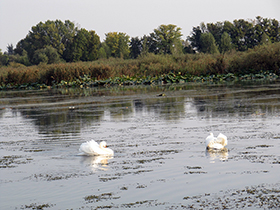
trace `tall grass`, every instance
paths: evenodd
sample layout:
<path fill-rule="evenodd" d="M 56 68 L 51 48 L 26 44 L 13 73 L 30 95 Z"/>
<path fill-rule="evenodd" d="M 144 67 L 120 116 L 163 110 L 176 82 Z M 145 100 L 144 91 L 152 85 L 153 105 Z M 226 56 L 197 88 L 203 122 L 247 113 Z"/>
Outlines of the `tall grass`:
<path fill-rule="evenodd" d="M 258 73 L 261 71 L 267 70 L 278 75 L 280 74 L 280 44 L 278 41 L 278 43 L 262 45 L 259 46 L 249 50 L 243 53 L 237 52 L 227 55 L 228 59 L 227 64 L 227 71 L 233 73 L 240 75 L 242 75 L 252 73 Z"/>
<path fill-rule="evenodd" d="M 256 74 L 262 71 L 269 71 L 278 75 L 280 74 L 280 43 L 273 43 L 256 47 L 245 52 L 240 52 L 232 51 L 225 54 L 217 54 L 213 55 L 207 54 L 187 54 L 172 56 L 174 55 L 161 55 L 149 54 L 140 56 L 136 59 L 125 60 L 118 58 L 112 58 L 90 62 L 65 63 L 51 64 L 50 65 L 42 64 L 28 67 L 21 65 L 13 65 L 0 68 L 0 85 L 5 85 L 10 84 L 14 86 L 24 84 L 37 83 L 49 85 L 60 83 L 62 81 L 72 81 L 84 75 L 86 75 L 97 80 L 123 76 L 136 77 L 158 76 L 173 73 L 183 75 L 202 76 L 206 76 L 231 73 L 235 75 L 244 75 L 250 73 Z"/>

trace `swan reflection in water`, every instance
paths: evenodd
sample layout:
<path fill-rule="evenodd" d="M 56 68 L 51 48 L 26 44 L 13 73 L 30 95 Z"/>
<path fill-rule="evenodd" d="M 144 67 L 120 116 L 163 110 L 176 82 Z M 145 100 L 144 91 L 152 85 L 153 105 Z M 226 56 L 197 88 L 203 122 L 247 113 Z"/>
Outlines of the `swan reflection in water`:
<path fill-rule="evenodd" d="M 210 158 L 211 162 L 215 162 L 216 159 L 222 160 L 223 161 L 228 159 L 228 149 L 226 148 L 224 148 L 220 150 L 212 149 L 206 149 L 205 154 L 206 152 L 206 157 Z"/>
<path fill-rule="evenodd" d="M 99 169 L 103 170 L 107 170 L 109 169 L 108 165 L 108 161 L 109 159 L 113 159 L 113 157 L 111 157 L 99 155 L 100 156 L 82 156 L 81 159 L 81 163 L 87 167 L 89 167 L 94 171 Z"/>

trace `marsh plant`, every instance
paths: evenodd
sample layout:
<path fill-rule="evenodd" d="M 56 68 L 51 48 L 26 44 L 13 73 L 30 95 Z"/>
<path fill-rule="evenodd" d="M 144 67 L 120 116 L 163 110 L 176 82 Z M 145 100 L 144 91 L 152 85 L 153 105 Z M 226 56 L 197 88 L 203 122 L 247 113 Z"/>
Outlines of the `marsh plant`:
<path fill-rule="evenodd" d="M 264 44 L 248 50 L 244 52 L 240 52 L 233 50 L 223 54 L 183 54 L 179 55 L 147 53 L 135 59 L 110 58 L 87 62 L 44 64 L 34 66 L 14 65 L 0 67 L 0 83 L 1 89 L 17 88 L 21 89 L 32 88 L 61 87 L 83 87 L 115 85 L 157 84 L 205 81 L 215 82 L 219 81 L 253 79 L 276 79 L 280 73 L 280 43 L 274 43 L 272 44 Z"/>

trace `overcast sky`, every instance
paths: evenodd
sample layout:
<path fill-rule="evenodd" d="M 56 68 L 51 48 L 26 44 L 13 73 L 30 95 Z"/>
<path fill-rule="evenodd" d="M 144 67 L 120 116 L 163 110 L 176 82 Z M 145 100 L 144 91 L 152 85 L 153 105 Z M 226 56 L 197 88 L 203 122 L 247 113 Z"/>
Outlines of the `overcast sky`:
<path fill-rule="evenodd" d="M 54 20 L 58 19 L 64 21 L 69 20 L 88 30 L 94 30 L 100 37 L 102 42 L 107 32 L 123 32 L 132 37 L 147 35 L 162 24 L 174 24 L 182 28 L 183 40 L 189 35 L 193 27 L 198 26 L 201 22 L 210 23 L 214 23 L 227 20 L 231 22 L 236 19 L 255 19 L 256 16 L 261 16 L 267 18 L 274 18 L 280 21 L 280 0 L 0 0 L 0 49 L 5 52 L 8 44 L 16 46 L 17 42 L 24 38 L 31 29 L 31 27 L 37 25 L 40 21 L 44 22 L 47 20 Z"/>

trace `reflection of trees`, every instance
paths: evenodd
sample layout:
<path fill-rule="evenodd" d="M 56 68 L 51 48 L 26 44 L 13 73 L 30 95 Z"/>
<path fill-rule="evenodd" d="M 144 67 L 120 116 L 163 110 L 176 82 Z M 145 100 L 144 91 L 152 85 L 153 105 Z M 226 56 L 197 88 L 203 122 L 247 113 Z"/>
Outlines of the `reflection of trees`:
<path fill-rule="evenodd" d="M 109 111 L 111 118 L 116 119 L 120 119 L 120 120 L 125 118 L 125 117 L 130 115 L 133 111 L 132 102 L 131 104 L 130 100 L 128 101 L 118 102 L 108 103 L 106 107 L 107 110 Z"/>
<path fill-rule="evenodd" d="M 230 88 L 226 86 L 205 86 L 201 85 L 191 86 L 159 86 L 129 87 L 102 89 L 96 89 L 92 88 L 86 89 L 64 89 L 37 91 L 9 92 L 6 94 L 2 93 L 3 98 L 0 99 L 0 107 L 13 107 L 12 111 L 16 113 L 20 112 L 24 118 L 33 120 L 40 133 L 54 133 L 56 134 L 79 133 L 82 127 L 90 126 L 94 123 L 100 124 L 108 114 L 112 120 L 122 120 L 132 116 L 134 114 L 147 114 L 165 120 L 175 120 L 187 117 L 190 112 L 195 115 L 211 118 L 224 117 L 230 117 L 267 114 L 271 115 L 275 113 L 279 113 L 280 106 L 279 99 L 279 88 L 268 88 L 264 86 L 251 88 Z M 166 96 L 158 97 L 159 93 L 165 93 Z M 0 108 L 0 118 L 3 112 Z"/>
<path fill-rule="evenodd" d="M 144 102 L 140 99 L 136 99 L 134 100 L 133 101 L 133 105 L 136 113 L 137 112 L 142 112 L 143 111 L 143 107 L 145 106 Z"/>
<path fill-rule="evenodd" d="M 182 116 L 183 116 L 185 112 L 184 97 L 162 97 L 158 98 L 154 98 L 147 100 L 145 100 L 145 105 L 148 113 L 153 113 L 157 116 L 166 120 L 174 120 L 178 119 Z"/>
<path fill-rule="evenodd" d="M 40 133 L 51 134 L 49 133 L 56 134 L 79 133 L 82 127 L 92 124 L 94 122 L 99 122 L 102 115 L 104 111 L 100 110 L 80 110 L 77 108 L 62 108 L 46 109 L 42 109 L 42 107 L 36 107 L 38 108 L 24 109 L 19 109 L 23 117 L 30 119 L 33 119 L 35 124 L 38 128 Z"/>
<path fill-rule="evenodd" d="M 224 95 L 220 97 L 205 97 L 201 98 L 201 97 L 196 98 L 196 96 L 193 100 L 193 104 L 195 105 L 197 112 L 198 116 L 206 115 L 206 117 L 217 118 L 215 117 L 226 116 L 244 116 L 248 115 L 252 113 L 253 107 L 251 103 L 249 102 L 245 102 L 245 101 L 229 97 L 228 95 Z"/>
<path fill-rule="evenodd" d="M 258 90 L 260 89 L 254 90 L 250 89 L 250 90 L 243 89 L 239 90 L 233 90 L 226 88 L 222 88 L 218 91 L 208 90 L 204 90 L 203 94 L 193 97 L 193 103 L 196 108 L 198 116 L 206 115 L 208 117 L 214 118 L 222 116 L 244 116 L 251 115 L 257 113 L 264 113 L 270 115 L 276 112 L 279 112 L 280 107 L 279 100 L 279 90 L 270 90 L 272 89 Z"/>

